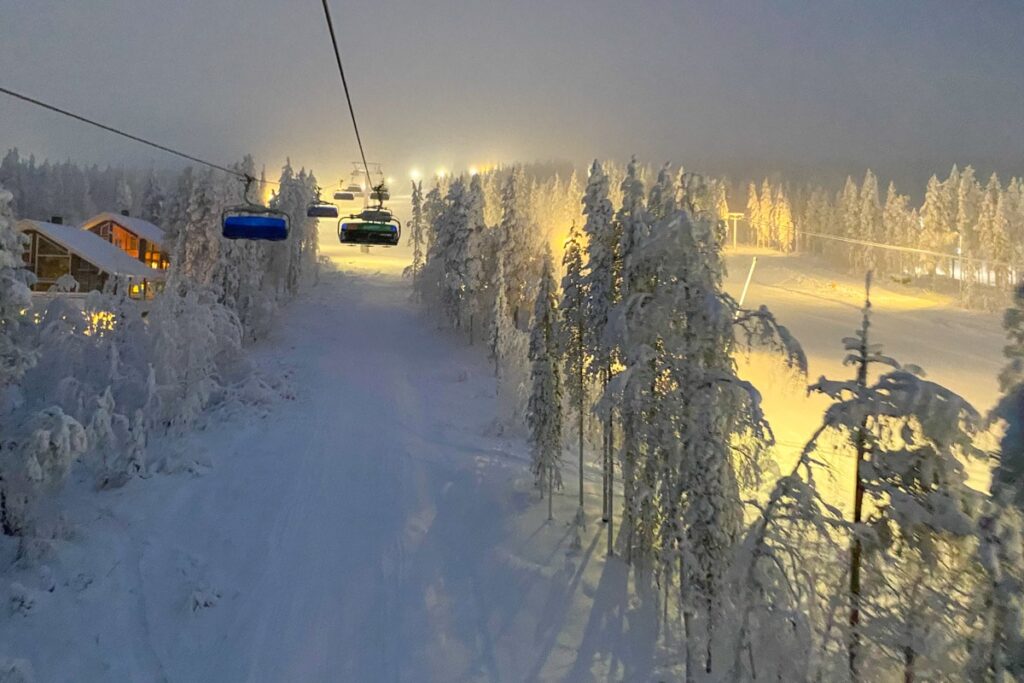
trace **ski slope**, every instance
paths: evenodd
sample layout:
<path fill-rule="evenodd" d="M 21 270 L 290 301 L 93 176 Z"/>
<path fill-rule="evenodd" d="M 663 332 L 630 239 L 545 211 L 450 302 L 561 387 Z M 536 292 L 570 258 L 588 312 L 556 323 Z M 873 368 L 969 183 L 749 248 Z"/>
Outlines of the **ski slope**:
<path fill-rule="evenodd" d="M 276 332 L 253 351 L 262 368 L 286 376 L 295 398 L 277 401 L 261 419 L 245 414 L 227 416 L 173 447 L 187 464 L 179 474 L 154 476 L 105 493 L 71 481 L 62 501 L 74 519 L 74 533 L 18 564 L 0 598 L 25 595 L 32 605 L 0 620 L 0 656 L 28 660 L 39 681 L 475 681 L 653 679 L 674 667 L 673 645 L 661 652 L 653 635 L 655 609 L 628 597 L 624 567 L 603 562 L 604 527 L 591 520 L 582 552 L 567 553 L 576 490 L 561 496 L 554 523 L 546 522 L 546 505 L 537 504 L 522 438 L 494 436 L 494 383 L 484 351 L 437 329 L 409 300 L 408 282 L 399 276 L 409 257 L 402 250 L 327 249 L 337 267 L 284 315 Z"/>
<path fill-rule="evenodd" d="M 275 332 L 252 351 L 260 368 L 285 378 L 292 392 L 258 413 L 219 414 L 206 430 L 158 447 L 178 471 L 133 481 L 120 490 L 96 492 L 87 482 L 70 482 L 59 504 L 69 511 L 68 531 L 59 542 L 31 544 L 0 586 L 0 597 L 12 611 L 0 621 L 0 656 L 27 660 L 39 681 L 371 681 L 670 680 L 679 678 L 681 658 L 677 632 L 659 630 L 655 599 L 633 590 L 624 564 L 604 559 L 605 528 L 597 521 L 599 479 L 592 465 L 587 473 L 589 521 L 581 552 L 569 551 L 576 475 L 568 472 L 550 524 L 532 486 L 523 439 L 494 430 L 494 381 L 482 349 L 438 328 L 409 299 L 408 282 L 400 277 L 409 253 L 375 248 L 369 254 L 338 246 L 325 226 L 322 243 L 334 267 L 283 315 Z M 920 365 L 985 408 L 994 400 L 1001 339 L 997 316 L 952 310 L 937 301 L 880 287 L 876 299 L 878 341 L 903 360 Z M 839 340 L 857 325 L 861 295 L 854 280 L 815 270 L 799 260 L 763 255 L 747 303 L 767 303 L 807 347 L 812 375 L 843 373 Z M 781 458 L 811 430 L 823 406 L 756 354 L 742 368 L 765 393 L 767 409 L 779 435 Z M 751 253 L 731 254 L 729 289 L 738 293 Z M 846 487 L 838 474 L 832 492 L 840 504 Z M 17 552 L 9 542 L 0 553 Z"/>
<path fill-rule="evenodd" d="M 997 376 L 1005 362 L 1002 351 L 1005 340 L 1000 313 L 963 310 L 943 296 L 880 280 L 872 285 L 871 343 L 881 344 L 884 352 L 904 364 L 915 364 L 924 369 L 926 378 L 946 386 L 967 399 L 984 416 L 999 399 Z M 759 259 L 744 306 L 751 308 L 766 304 L 782 324 L 786 325 L 803 346 L 808 360 L 808 382 L 813 382 L 823 375 L 832 379 L 853 378 L 853 370 L 843 364 L 842 338 L 852 336 L 860 325 L 864 296 L 864 279 L 830 269 L 813 259 L 749 247 L 727 252 L 727 291 L 739 298 L 753 257 Z M 793 460 L 815 428 L 829 402 L 819 395 L 807 396 L 804 382 L 781 371 L 777 361 L 760 352 L 740 360 L 740 375 L 752 381 L 763 394 L 765 411 L 777 438 L 776 460 L 783 469 Z M 820 454 L 833 470 L 833 476 L 818 483 L 830 488 L 830 501 L 845 510 L 851 503 L 853 492 L 853 457 L 847 448 Z M 987 489 L 989 463 L 976 461 L 965 463 L 973 486 Z"/>

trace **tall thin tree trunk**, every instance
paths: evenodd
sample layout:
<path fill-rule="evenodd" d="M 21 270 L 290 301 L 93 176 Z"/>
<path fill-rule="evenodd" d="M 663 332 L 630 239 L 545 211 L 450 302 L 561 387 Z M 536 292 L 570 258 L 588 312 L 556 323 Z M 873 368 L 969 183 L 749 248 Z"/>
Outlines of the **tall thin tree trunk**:
<path fill-rule="evenodd" d="M 611 410 L 609 410 L 608 427 L 609 432 L 608 447 L 608 509 L 608 524 L 607 555 L 610 556 L 614 555 L 613 541 L 614 519 L 614 471 L 615 467 L 614 446 L 614 425 Z"/>
<path fill-rule="evenodd" d="M 553 473 L 554 472 L 553 467 L 548 467 L 548 521 L 553 520 L 553 484 L 554 480 Z"/>
<path fill-rule="evenodd" d="M 686 602 L 686 598 L 684 594 L 684 570 L 682 557 L 680 554 L 679 561 L 679 601 L 683 619 L 685 651 L 685 679 L 686 683 L 692 683 L 695 679 L 694 670 L 692 620 L 692 616 Z"/>
<path fill-rule="evenodd" d="M 862 546 L 858 533 L 858 528 L 863 518 L 863 501 L 865 490 L 860 470 L 867 452 L 867 415 L 859 423 L 856 441 L 854 518 L 854 530 L 851 543 L 850 562 L 850 630 L 848 648 L 848 663 L 851 680 L 855 683 L 859 680 L 860 635 L 859 631 L 860 611 Z M 860 343 L 856 383 L 861 393 L 866 389 L 869 358 L 869 344 L 868 337 L 869 324 L 871 271 L 866 276 L 866 293 L 865 310 Z"/>
<path fill-rule="evenodd" d="M 586 403 L 584 391 L 585 383 L 584 374 L 582 348 L 580 348 L 579 379 L 579 391 L 580 401 L 578 414 L 579 460 L 579 503 L 581 519 L 583 519 L 584 499 L 584 463 L 585 403 Z"/>
<path fill-rule="evenodd" d="M 906 646 L 904 649 L 905 664 L 904 669 L 904 683 L 914 683 L 915 677 L 914 667 L 915 657 L 915 653 L 912 647 Z"/>
<path fill-rule="evenodd" d="M 859 466 L 862 461 L 863 451 L 859 444 L 856 465 L 857 471 L 856 477 L 854 511 L 854 536 L 852 540 L 850 575 L 850 616 L 849 620 L 850 630 L 848 649 L 849 669 L 851 680 L 855 682 L 859 680 L 858 659 L 860 647 L 859 627 L 860 615 L 860 601 L 861 583 L 860 576 L 862 547 L 856 527 L 861 523 L 863 503 L 864 489 L 859 470 Z"/>
<path fill-rule="evenodd" d="M 608 496 L 608 481 L 609 447 L 608 443 L 609 433 L 609 422 L 606 420 L 602 426 L 602 523 L 608 523 L 610 512 Z M 605 370 L 602 375 L 602 395 L 604 395 L 609 382 L 609 371 Z"/>

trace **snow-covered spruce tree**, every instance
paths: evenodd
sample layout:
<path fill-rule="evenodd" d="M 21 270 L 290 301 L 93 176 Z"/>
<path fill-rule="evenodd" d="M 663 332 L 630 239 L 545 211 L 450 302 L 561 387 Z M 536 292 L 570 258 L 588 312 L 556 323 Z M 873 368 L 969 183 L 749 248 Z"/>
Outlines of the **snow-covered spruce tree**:
<path fill-rule="evenodd" d="M 467 289 L 469 258 L 469 240 L 468 201 L 464 178 L 458 177 L 451 182 L 445 200 L 445 207 L 440 217 L 435 246 L 441 255 L 444 271 L 441 293 L 441 305 L 452 328 L 462 329 L 468 322 L 468 308 Z"/>
<path fill-rule="evenodd" d="M 299 290 L 305 273 L 312 275 L 316 266 L 316 242 L 317 220 L 306 216 L 306 209 L 315 197 L 316 188 L 315 179 L 302 168 L 296 175 L 288 160 L 282 171 L 277 195 L 271 203 L 273 207 L 286 213 L 289 217 L 289 241 L 270 245 L 271 281 L 276 283 L 279 299 L 294 296 Z"/>
<path fill-rule="evenodd" d="M 434 186 L 426 195 L 424 199 L 423 208 L 424 250 L 425 258 L 428 258 L 434 241 L 434 228 L 440 215 L 444 208 L 443 196 L 441 189 L 440 181 L 437 181 Z"/>
<path fill-rule="evenodd" d="M 292 291 L 292 264 L 294 247 L 290 238 L 287 242 L 268 244 L 266 248 L 267 252 L 267 263 L 265 267 L 264 284 L 272 294 L 275 301 L 282 301 L 288 298 Z M 292 214 L 298 209 L 305 217 L 305 207 L 302 203 L 302 192 L 298 179 L 290 162 L 290 158 L 286 158 L 286 162 L 282 168 L 276 193 L 269 202 L 271 207 L 289 214 L 290 231 L 294 229 Z"/>
<path fill-rule="evenodd" d="M 155 172 L 151 169 L 147 176 L 140 209 L 140 217 L 148 221 L 157 225 L 162 225 L 164 216 L 164 207 L 166 200 L 164 193 L 159 181 L 156 176 Z"/>
<path fill-rule="evenodd" d="M 564 360 L 564 375 L 568 398 L 577 415 L 579 508 L 576 521 L 577 534 L 585 524 L 584 507 L 584 465 L 585 419 L 588 408 L 586 364 L 587 360 L 585 340 L 587 334 L 585 313 L 588 295 L 583 270 L 582 243 L 583 237 L 578 224 L 573 222 L 564 250 L 563 261 L 562 295 L 559 307 L 561 316 L 561 347 Z"/>
<path fill-rule="evenodd" d="M 613 219 L 613 211 L 609 196 L 609 180 L 601 164 L 596 159 L 591 166 L 588 181 L 582 201 L 585 220 L 583 230 L 587 238 L 587 259 L 585 273 L 585 283 L 588 296 L 585 310 L 587 335 L 586 339 L 587 353 L 590 359 L 588 369 L 599 381 L 603 389 L 610 382 L 614 349 L 607 341 L 605 332 L 608 325 L 610 311 L 617 301 L 618 287 L 616 260 L 619 239 Z M 611 511 L 608 503 L 612 422 L 609 413 L 603 428 L 602 466 L 603 472 L 603 520 L 608 521 Z"/>
<path fill-rule="evenodd" d="M 32 276 L 23 268 L 22 253 L 25 248 L 25 238 L 15 230 L 9 207 L 13 195 L 0 185 L 0 396 L 12 384 L 18 382 L 23 375 L 36 362 L 36 353 L 27 344 L 28 338 L 22 332 L 22 312 L 31 305 L 29 285 Z M 8 508 L 8 499 L 11 495 L 13 470 L 20 466 L 11 453 L 5 453 L 11 445 L 5 437 L 0 443 L 0 532 L 9 535 L 16 533 L 18 524 L 12 518 Z M 5 418 L 0 418 L 0 430 L 8 435 L 10 425 L 5 424 Z M 3 405 L 0 415 L 9 414 L 9 406 Z"/>
<path fill-rule="evenodd" d="M 1003 351 L 1007 363 L 999 375 L 999 384 L 1004 396 L 997 407 L 994 417 L 1005 420 L 1006 428 L 1002 446 L 1003 454 L 993 472 L 993 486 L 1001 487 L 1013 492 L 1012 502 L 1024 510 L 1024 487 L 1020 486 L 1024 479 L 1024 404 L 1017 400 L 1024 397 L 1024 283 L 1015 290 L 1013 304 L 1004 312 L 1003 325 L 1007 338 Z"/>
<path fill-rule="evenodd" d="M 302 287 L 318 281 L 319 272 L 319 223 L 318 219 L 307 216 L 307 207 L 317 199 L 318 191 L 317 179 L 311 169 L 305 175 L 304 182 L 300 185 L 301 193 L 304 204 L 298 208 L 298 229 L 295 236 L 296 242 L 296 256 L 293 268 L 293 294 Z"/>
<path fill-rule="evenodd" d="M 758 241 L 760 232 L 761 214 L 760 202 L 757 188 L 755 183 L 751 182 L 748 187 L 747 212 L 748 238 L 755 243 Z"/>
<path fill-rule="evenodd" d="M 914 235 L 914 226 L 909 206 L 909 198 L 898 193 L 894 183 L 890 182 L 887 191 L 884 207 L 882 213 L 882 234 L 879 241 L 896 245 L 909 245 Z M 902 252 L 888 252 L 885 257 L 885 266 L 890 273 L 903 274 L 906 270 Z"/>
<path fill-rule="evenodd" d="M 947 181 L 941 183 L 934 174 L 928 182 L 925 195 L 925 200 L 921 210 L 922 223 L 919 244 L 923 249 L 943 253 L 951 253 L 955 246 L 955 230 L 957 211 L 956 188 L 959 184 L 959 173 L 955 167 Z M 934 276 L 940 262 L 931 256 L 924 261 L 928 272 Z"/>
<path fill-rule="evenodd" d="M 775 196 L 770 183 L 766 177 L 761 184 L 759 210 L 760 221 L 757 227 L 757 245 L 764 247 L 772 246 L 773 242 L 773 220 L 775 209 L 774 201 Z"/>
<path fill-rule="evenodd" d="M 412 246 L 412 260 L 410 265 L 402 273 L 412 278 L 414 289 L 419 274 L 423 265 L 425 249 L 425 243 L 423 225 L 423 198 L 422 181 L 411 181 L 411 217 L 409 223 L 410 242 Z"/>
<path fill-rule="evenodd" d="M 18 381 L 25 371 L 35 363 L 36 355 L 32 349 L 26 347 L 24 337 L 21 333 L 23 318 L 22 312 L 30 306 L 31 301 L 29 286 L 34 278 L 24 267 L 22 254 L 26 246 L 26 238 L 15 229 L 9 207 L 12 197 L 11 193 L 0 186 L 0 390 Z"/>
<path fill-rule="evenodd" d="M 553 519 L 553 492 L 562 486 L 562 390 L 561 386 L 557 286 L 554 279 L 552 257 L 548 248 L 544 257 L 537 297 L 535 302 L 529 349 L 529 359 L 531 363 L 531 392 L 528 404 L 527 417 L 532 457 L 531 468 L 538 486 L 548 497 L 548 519 Z"/>
<path fill-rule="evenodd" d="M 995 279 L 988 282 L 1003 290 L 1011 280 L 1006 265 L 1013 259 L 1008 228 L 1008 212 L 1009 204 L 1006 199 L 1007 193 L 1002 190 L 997 174 L 992 174 L 984 191 L 978 218 L 979 257 L 984 258 L 988 265 L 988 271 Z"/>
<path fill-rule="evenodd" d="M 868 168 L 860 189 L 860 202 L 858 219 L 859 223 L 858 239 L 875 242 L 879 241 L 879 235 L 882 225 L 882 210 L 879 199 L 879 191 L 877 178 L 872 171 Z M 860 246 L 861 254 L 858 262 L 868 269 L 876 268 L 879 254 L 876 253 L 874 248 L 869 246 Z"/>
<path fill-rule="evenodd" d="M 969 674 L 972 680 L 998 682 L 1024 679 L 1024 540 L 1021 533 L 1024 528 L 1024 284 L 1015 291 L 1014 301 L 1004 315 L 1004 326 L 1009 341 L 1003 352 L 1009 361 L 999 377 L 1003 395 L 990 418 L 1002 422 L 1003 430 L 999 458 L 992 472 L 989 499 L 979 520 L 979 558 L 986 577 L 982 593 L 980 619 L 983 630 L 975 645 Z"/>
<path fill-rule="evenodd" d="M 484 217 L 485 211 L 483 186 L 479 174 L 474 174 L 471 179 L 466 199 L 465 260 L 465 312 L 470 344 L 474 343 L 474 331 L 487 312 L 486 308 L 488 261 L 487 249 L 490 245 Z"/>
<path fill-rule="evenodd" d="M 621 299 L 625 300 L 636 292 L 651 292 L 653 273 L 649 261 L 638 252 L 639 247 L 649 240 L 651 220 L 644 202 L 644 187 L 639 175 L 638 165 L 634 156 L 627 167 L 625 178 L 622 183 L 622 205 L 615 217 L 619 235 L 618 255 L 621 260 Z M 622 430 L 623 525 L 627 532 L 626 541 L 627 559 L 632 560 L 633 534 L 639 525 L 645 532 L 648 526 L 638 521 L 642 516 L 650 517 L 649 497 L 643 494 L 652 490 L 650 462 L 642 462 L 643 468 L 637 472 L 638 452 L 637 434 L 644 430 L 647 416 L 634 409 L 635 403 L 624 402 L 620 409 Z M 657 212 L 663 216 L 675 216 L 675 190 L 668 167 L 661 169 L 658 180 L 651 193 Z M 613 507 L 614 463 L 614 444 L 609 444 L 609 504 Z M 613 530 L 613 516 L 609 515 L 608 552 L 612 552 Z M 649 376 L 650 382 L 654 383 L 654 376 Z M 604 410 L 611 410 L 607 404 Z"/>
<path fill-rule="evenodd" d="M 118 211 L 131 211 L 134 204 L 133 199 L 133 195 L 131 187 L 124 172 L 119 173 L 116 189 L 116 207 Z"/>
<path fill-rule="evenodd" d="M 670 164 L 666 164 L 659 170 L 655 184 L 651 188 L 647 203 L 647 210 L 652 220 L 660 220 L 674 214 L 677 209 L 676 201 L 678 192 Z"/>
<path fill-rule="evenodd" d="M 187 187 L 189 194 L 182 204 L 184 210 L 178 218 L 182 221 L 175 231 L 174 250 L 171 257 L 171 267 L 168 278 L 168 286 L 183 278 L 199 286 L 213 286 L 220 259 L 220 251 L 223 240 L 220 235 L 220 199 L 213 170 L 190 174 L 191 181 Z"/>
<path fill-rule="evenodd" d="M 490 337 L 491 352 L 495 362 L 499 416 L 497 425 L 501 431 L 508 427 L 517 430 L 522 427 L 522 417 L 528 409 L 530 373 L 529 348 L 529 334 L 516 327 L 504 293 L 507 289 L 497 289 L 494 303 Z M 498 261 L 496 283 L 500 284 L 505 280 L 502 261 Z"/>
<path fill-rule="evenodd" d="M 686 630 L 688 671 L 713 671 L 711 646 L 722 620 L 723 586 L 742 518 L 740 486 L 755 486 L 771 436 L 760 407 L 759 392 L 737 377 L 732 354 L 739 343 L 763 343 L 778 350 L 789 364 L 802 371 L 807 366 L 801 349 L 765 308 L 743 312 L 721 288 L 722 267 L 715 215 L 707 211 L 694 213 L 687 209 L 652 225 L 648 236 L 629 257 L 641 260 L 645 271 L 653 274 L 648 290 L 636 289 L 614 310 L 626 369 L 606 393 L 638 417 L 629 440 L 639 468 L 656 487 L 637 490 L 637 499 L 649 506 L 649 513 L 635 516 L 630 534 L 636 556 L 652 558 L 663 586 L 675 585 Z M 697 199 L 702 193 L 694 175 L 689 196 Z"/>
<path fill-rule="evenodd" d="M 521 329 L 527 322 L 523 311 L 530 301 L 539 275 L 539 259 L 535 226 L 530 224 L 527 210 L 528 202 L 528 185 L 524 171 L 521 166 L 515 166 L 503 185 L 501 198 L 502 216 L 499 226 L 500 242 L 500 257 L 503 261 L 505 277 L 506 296 L 516 327 Z"/>
<path fill-rule="evenodd" d="M 425 198 L 423 208 L 423 225 L 426 258 L 415 290 L 419 298 L 427 307 L 436 309 L 441 306 L 445 283 L 445 265 L 446 253 L 450 246 L 450 237 L 446 231 L 448 225 L 445 220 L 446 210 L 446 203 L 441 193 L 439 184 L 434 186 Z"/>
<path fill-rule="evenodd" d="M 906 680 L 945 678 L 962 670 L 968 655 L 961 628 L 969 619 L 964 598 L 971 592 L 971 558 L 977 497 L 967 486 L 963 460 L 981 457 L 972 440 L 979 426 L 979 416 L 965 400 L 942 386 L 922 379 L 918 367 L 902 366 L 870 342 L 870 273 L 861 328 L 843 343 L 848 353 L 845 363 L 856 367 L 856 379 L 843 381 L 821 379 L 810 389 L 835 401 L 826 411 L 823 427 L 845 439 L 855 455 L 855 480 L 849 575 L 848 670 L 852 680 L 885 678 L 894 669 L 902 671 Z M 872 383 L 869 374 L 873 367 L 889 368 Z M 864 644 L 872 644 L 869 657 Z"/>
<path fill-rule="evenodd" d="M 777 193 L 774 208 L 774 223 L 775 246 L 781 251 L 788 253 L 795 249 L 796 237 L 795 226 L 793 220 L 792 211 L 789 200 L 780 187 Z"/>

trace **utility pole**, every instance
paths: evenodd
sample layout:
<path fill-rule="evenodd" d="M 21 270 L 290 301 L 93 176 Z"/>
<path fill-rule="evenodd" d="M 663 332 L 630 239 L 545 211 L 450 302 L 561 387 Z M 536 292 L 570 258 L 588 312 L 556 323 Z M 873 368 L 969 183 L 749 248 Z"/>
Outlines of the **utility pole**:
<path fill-rule="evenodd" d="M 728 222 L 731 223 L 732 228 L 732 245 L 734 249 L 737 247 L 738 241 L 738 222 L 745 218 L 745 214 L 741 212 L 729 212 L 727 215 Z"/>

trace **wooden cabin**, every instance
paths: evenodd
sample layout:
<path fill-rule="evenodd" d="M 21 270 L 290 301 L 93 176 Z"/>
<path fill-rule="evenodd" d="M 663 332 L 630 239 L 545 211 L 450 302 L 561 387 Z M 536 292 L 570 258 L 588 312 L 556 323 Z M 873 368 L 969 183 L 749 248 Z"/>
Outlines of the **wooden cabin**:
<path fill-rule="evenodd" d="M 97 235 L 137 260 L 156 270 L 166 270 L 169 265 L 169 257 L 165 248 L 166 239 L 165 234 L 161 228 L 145 220 L 129 216 L 126 211 L 119 214 L 104 212 L 86 221 L 81 225 L 82 229 Z"/>
<path fill-rule="evenodd" d="M 152 268 L 121 250 L 98 235 L 86 230 L 57 223 L 33 220 L 19 220 L 15 227 L 30 239 L 23 257 L 26 267 L 36 275 L 36 281 L 32 288 L 36 292 L 48 292 L 63 275 L 71 275 L 78 282 L 78 292 L 102 290 L 110 276 L 126 277 L 131 283 L 130 293 L 133 298 L 150 298 L 162 288 L 166 272 Z"/>

